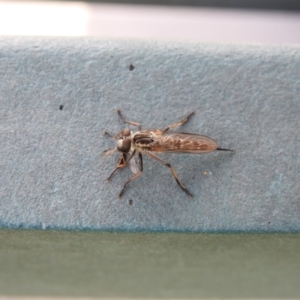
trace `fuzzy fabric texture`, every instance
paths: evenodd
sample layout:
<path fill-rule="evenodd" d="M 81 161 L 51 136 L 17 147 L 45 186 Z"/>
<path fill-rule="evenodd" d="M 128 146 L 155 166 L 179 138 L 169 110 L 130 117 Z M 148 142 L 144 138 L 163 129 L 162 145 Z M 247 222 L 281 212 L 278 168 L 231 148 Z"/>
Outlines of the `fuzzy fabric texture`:
<path fill-rule="evenodd" d="M 291 232 L 300 230 L 300 58 L 300 47 L 217 44 L 163 41 L 109 40 L 86 38 L 16 38 L 0 37 L 0 227 L 74 229 L 227 232 Z M 109 184 L 105 180 L 116 166 L 118 155 L 104 156 L 102 151 L 115 147 L 115 141 L 102 135 L 105 129 L 115 134 L 126 127 L 115 112 L 118 107 L 127 119 L 141 123 L 143 129 L 162 128 L 179 121 L 194 109 L 196 113 L 189 122 L 175 130 L 207 135 L 215 139 L 221 148 L 235 149 L 237 153 L 217 152 L 201 155 L 179 154 L 160 154 L 161 158 L 172 164 L 182 182 L 195 197 L 191 199 L 179 188 L 169 169 L 144 154 L 144 173 L 128 185 L 121 200 L 117 198 L 123 184 L 132 174 L 130 168 L 118 171 Z"/>

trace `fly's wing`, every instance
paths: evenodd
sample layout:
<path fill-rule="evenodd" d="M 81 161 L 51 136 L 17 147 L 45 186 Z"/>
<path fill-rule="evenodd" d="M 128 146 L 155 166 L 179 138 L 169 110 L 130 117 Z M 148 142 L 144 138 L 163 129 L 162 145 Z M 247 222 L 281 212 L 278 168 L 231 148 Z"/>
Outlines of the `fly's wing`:
<path fill-rule="evenodd" d="M 218 147 L 216 141 L 208 137 L 203 135 L 187 133 L 180 132 L 176 132 L 168 131 L 170 132 L 163 133 L 160 138 L 160 148 L 158 152 L 164 152 L 187 153 L 198 154 L 210 152 L 215 151 Z"/>
<path fill-rule="evenodd" d="M 137 161 L 135 156 L 131 158 L 129 162 L 129 164 L 131 171 L 135 174 L 137 174 L 140 170 L 139 165 Z M 129 153 L 128 155 L 129 157 L 131 153 Z"/>

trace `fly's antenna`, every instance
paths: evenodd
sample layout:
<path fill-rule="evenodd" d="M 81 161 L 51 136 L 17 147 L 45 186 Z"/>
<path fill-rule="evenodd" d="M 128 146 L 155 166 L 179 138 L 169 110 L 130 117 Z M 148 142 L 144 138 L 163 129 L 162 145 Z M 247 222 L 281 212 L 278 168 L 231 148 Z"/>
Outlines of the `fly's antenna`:
<path fill-rule="evenodd" d="M 221 151 L 225 151 L 232 152 L 234 154 L 237 152 L 234 150 L 221 148 L 217 148 L 216 150 Z"/>

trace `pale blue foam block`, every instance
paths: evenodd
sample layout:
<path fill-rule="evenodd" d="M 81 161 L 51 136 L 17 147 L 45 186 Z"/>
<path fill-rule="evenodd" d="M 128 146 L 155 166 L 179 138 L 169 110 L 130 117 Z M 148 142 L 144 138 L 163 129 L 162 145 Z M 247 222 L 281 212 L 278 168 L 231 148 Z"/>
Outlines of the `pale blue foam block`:
<path fill-rule="evenodd" d="M 300 47 L 187 43 L 76 38 L 13 38 L 1 37 L 0 45 L 0 227 L 120 230 L 134 230 L 226 232 L 272 232 L 276 231 L 291 232 L 300 230 Z M 237 153 L 219 152 L 200 155 L 178 154 L 164 154 L 159 156 L 172 164 L 181 180 L 194 195 L 192 200 L 177 185 L 169 170 L 144 154 L 144 171 L 141 177 L 129 184 L 120 201 L 117 197 L 123 184 L 132 174 L 130 168 L 117 172 L 109 184 L 105 180 L 114 168 L 118 159 L 117 153 L 107 158 L 101 152 L 114 146 L 115 142 L 102 134 L 105 129 L 115 134 L 125 127 L 118 117 L 115 108 L 121 108 L 127 119 L 140 122 L 144 128 L 163 128 L 181 119 L 193 109 L 196 113 L 189 122 L 177 130 L 208 135 L 218 141 L 220 147 L 234 149 Z"/>

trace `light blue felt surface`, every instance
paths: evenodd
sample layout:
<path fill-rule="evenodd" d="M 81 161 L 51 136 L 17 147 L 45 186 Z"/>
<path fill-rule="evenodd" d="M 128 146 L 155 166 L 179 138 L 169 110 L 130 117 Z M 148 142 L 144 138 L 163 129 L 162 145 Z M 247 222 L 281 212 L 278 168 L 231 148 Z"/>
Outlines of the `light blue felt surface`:
<path fill-rule="evenodd" d="M 300 134 L 300 47 L 284 47 L 214 44 L 72 38 L 13 38 L 1 37 L 0 45 L 0 227 L 7 227 L 85 229 L 209 231 L 264 231 L 300 231 Z M 178 121 L 193 109 L 197 114 L 180 130 L 208 135 L 217 140 L 220 147 L 236 149 L 235 155 L 223 152 L 200 155 L 163 155 L 159 156 L 173 165 L 179 177 L 195 197 L 190 200 L 177 185 L 168 168 L 144 156 L 144 172 L 140 178 L 130 183 L 121 200 L 116 199 L 121 186 L 132 174 L 129 169 L 120 171 L 109 184 L 104 181 L 117 163 L 117 155 L 107 158 L 101 154 L 103 150 L 114 146 L 114 142 L 101 134 L 106 129 L 117 134 L 124 126 L 116 114 L 115 108 L 121 108 L 126 118 L 142 123 L 143 128 L 161 128 Z"/>

